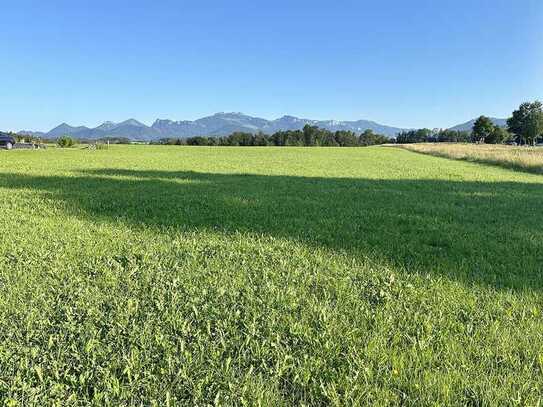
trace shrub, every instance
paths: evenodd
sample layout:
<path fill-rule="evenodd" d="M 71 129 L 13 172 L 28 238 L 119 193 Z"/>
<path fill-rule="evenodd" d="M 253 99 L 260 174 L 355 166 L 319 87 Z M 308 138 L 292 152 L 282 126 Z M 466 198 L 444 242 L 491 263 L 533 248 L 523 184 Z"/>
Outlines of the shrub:
<path fill-rule="evenodd" d="M 75 144 L 74 139 L 68 136 L 60 136 L 57 141 L 57 145 L 62 148 L 67 148 L 71 147 Z"/>

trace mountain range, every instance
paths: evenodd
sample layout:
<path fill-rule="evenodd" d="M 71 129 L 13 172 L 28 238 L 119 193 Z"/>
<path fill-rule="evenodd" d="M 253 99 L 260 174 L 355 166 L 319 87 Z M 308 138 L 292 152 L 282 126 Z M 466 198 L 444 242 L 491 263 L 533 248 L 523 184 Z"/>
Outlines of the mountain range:
<path fill-rule="evenodd" d="M 192 121 L 176 121 L 165 119 L 157 119 L 150 127 L 134 119 L 130 119 L 119 123 L 106 122 L 94 128 L 83 126 L 73 126 L 63 123 L 47 132 L 22 131 L 18 133 L 49 138 L 55 138 L 65 134 L 76 138 L 95 139 L 103 137 L 125 137 L 136 140 L 155 140 L 160 138 L 173 137 L 183 138 L 194 136 L 225 136 L 237 131 L 254 133 L 261 132 L 268 134 L 281 130 L 293 130 L 302 129 L 306 124 L 315 125 L 332 131 L 341 130 L 348 130 L 360 133 L 369 128 L 377 133 L 393 136 L 404 129 L 379 124 L 368 120 L 344 121 L 327 120 L 323 121 L 299 118 L 292 116 L 284 116 L 278 119 L 272 120 L 249 116 L 241 113 L 219 113 Z"/>
<path fill-rule="evenodd" d="M 150 127 L 134 119 L 129 119 L 119 123 L 108 121 L 94 128 L 83 126 L 73 126 L 63 123 L 47 132 L 21 131 L 17 134 L 39 136 L 47 138 L 56 138 L 63 135 L 67 135 L 80 139 L 96 139 L 104 137 L 124 137 L 134 140 L 153 140 L 170 137 L 175 138 L 182 138 L 194 136 L 226 136 L 236 131 L 253 133 L 262 132 L 268 134 L 281 130 L 295 130 L 302 129 L 306 124 L 313 125 L 332 131 L 345 130 L 360 133 L 368 129 L 372 130 L 376 133 L 392 137 L 406 129 L 384 125 L 368 120 L 347 121 L 303 119 L 292 116 L 286 116 L 273 120 L 269 120 L 238 113 L 217 113 L 213 115 L 192 121 L 176 121 L 165 119 L 157 119 Z M 453 130 L 471 130 L 474 120 L 452 127 Z M 495 123 L 501 125 L 505 125 L 505 119 L 492 118 Z"/>

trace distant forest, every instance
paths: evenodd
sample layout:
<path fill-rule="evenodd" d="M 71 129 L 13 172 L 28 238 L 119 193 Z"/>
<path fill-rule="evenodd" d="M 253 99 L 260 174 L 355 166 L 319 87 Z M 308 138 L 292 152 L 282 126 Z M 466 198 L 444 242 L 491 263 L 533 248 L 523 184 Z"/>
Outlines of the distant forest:
<path fill-rule="evenodd" d="M 425 129 L 405 131 L 399 134 L 396 139 L 375 133 L 371 130 L 367 130 L 359 135 L 351 131 L 338 131 L 334 132 L 314 126 L 306 125 L 302 130 L 279 131 L 271 135 L 260 133 L 254 134 L 242 132 L 235 132 L 225 137 L 207 137 L 201 136 L 185 138 L 163 138 L 151 144 L 175 145 L 220 146 L 317 146 L 340 147 L 368 146 L 391 143 L 442 142 L 471 142 L 471 133 L 467 131 L 441 130 L 436 131 Z"/>
<path fill-rule="evenodd" d="M 166 138 L 151 143 L 154 144 L 179 145 L 218 146 L 328 146 L 343 147 L 366 146 L 388 143 L 392 142 L 389 137 L 375 133 L 371 130 L 367 130 L 359 135 L 351 131 L 332 131 L 315 126 L 305 125 L 302 130 L 296 130 L 278 131 L 271 135 L 260 133 L 254 134 L 243 132 L 236 132 L 224 137 L 208 137 L 200 136 L 185 138 Z"/>

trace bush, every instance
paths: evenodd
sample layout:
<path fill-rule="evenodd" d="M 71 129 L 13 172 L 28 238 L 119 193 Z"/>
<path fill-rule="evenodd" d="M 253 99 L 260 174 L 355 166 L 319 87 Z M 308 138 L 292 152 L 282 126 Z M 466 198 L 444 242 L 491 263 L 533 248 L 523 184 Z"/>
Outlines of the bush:
<path fill-rule="evenodd" d="M 61 136 L 57 141 L 57 145 L 62 148 L 66 148 L 71 147 L 75 144 L 74 139 L 68 136 Z"/>

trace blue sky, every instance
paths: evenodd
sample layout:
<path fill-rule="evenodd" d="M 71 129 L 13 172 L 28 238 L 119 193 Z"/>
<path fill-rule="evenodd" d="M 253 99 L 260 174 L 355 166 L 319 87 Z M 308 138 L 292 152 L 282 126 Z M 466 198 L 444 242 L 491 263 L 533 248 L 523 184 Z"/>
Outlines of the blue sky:
<path fill-rule="evenodd" d="M 483 114 L 505 118 L 522 101 L 543 98 L 543 0 L 478 0 L 282 1 L 98 1 L 1 1 L 0 37 L 0 128 L 6 130 L 34 129 L 48 130 L 61 122 L 79 125 L 95 126 L 106 120 L 119 121 L 133 117 L 150 125 L 156 118 L 193 119 L 221 111 L 238 111 L 267 118 L 275 118 L 285 114 L 318 119 L 370 119 L 385 124 L 406 127 L 447 127 Z"/>

